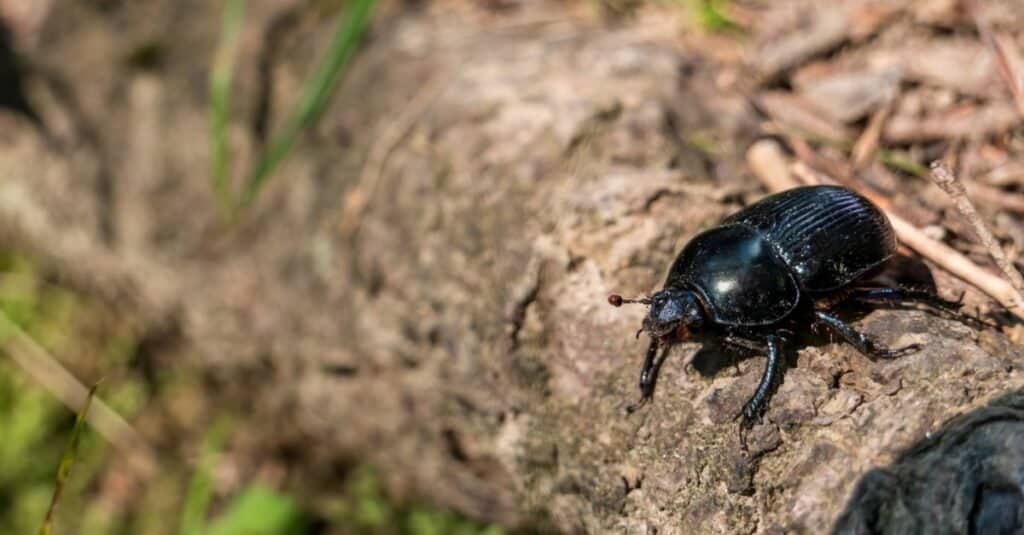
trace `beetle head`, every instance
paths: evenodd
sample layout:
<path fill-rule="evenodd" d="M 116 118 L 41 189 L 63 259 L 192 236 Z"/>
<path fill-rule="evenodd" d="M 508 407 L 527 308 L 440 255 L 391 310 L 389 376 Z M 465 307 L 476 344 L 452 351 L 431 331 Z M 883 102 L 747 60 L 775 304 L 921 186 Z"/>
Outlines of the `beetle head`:
<path fill-rule="evenodd" d="M 673 289 L 666 289 L 656 293 L 651 297 L 649 313 L 643 322 L 643 330 L 647 331 L 650 336 L 662 342 L 672 341 L 686 341 L 697 331 L 699 331 L 704 321 L 704 311 L 699 300 L 692 291 Z"/>

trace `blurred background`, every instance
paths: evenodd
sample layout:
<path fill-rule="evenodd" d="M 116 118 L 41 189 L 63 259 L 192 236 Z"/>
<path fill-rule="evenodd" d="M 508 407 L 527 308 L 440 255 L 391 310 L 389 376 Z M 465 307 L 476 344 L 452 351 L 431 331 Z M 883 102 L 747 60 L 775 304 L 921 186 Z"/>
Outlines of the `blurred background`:
<path fill-rule="evenodd" d="M 709 483 L 680 468 L 672 483 L 644 478 L 644 466 L 676 442 L 659 431 L 637 431 L 617 413 L 619 400 L 631 400 L 640 354 L 630 338 L 638 318 L 601 309 L 608 290 L 642 294 L 654 287 L 682 242 L 771 187 L 746 151 L 765 138 L 809 170 L 876 192 L 912 224 L 991 271 L 994 266 L 945 196 L 927 180 L 929 161 L 950 163 L 1013 260 L 1024 250 L 1024 159 L 1022 155 L 1024 4 L 1014 0 L 781 0 L 451 0 L 147 0 L 0 0 L 0 469 L 0 533 L 37 533 L 60 487 L 52 518 L 53 534 L 490 534 L 521 532 L 644 532 L 655 515 L 721 532 L 757 527 L 754 502 L 714 512 L 684 505 L 635 505 L 641 482 L 682 495 Z M 1000 314 L 991 297 L 940 271 L 937 286 L 982 313 Z M 839 491 L 795 523 L 819 528 L 845 501 Z M 76 417 L 98 383 L 79 441 L 73 442 Z M 1017 342 L 1021 331 L 1011 325 L 997 339 Z M 1021 378 L 1008 371 L 998 378 L 1007 389 Z M 632 437 L 654 450 L 630 454 Z M 718 505 L 746 492 L 729 486 Z M 68 456 L 75 462 L 66 478 L 57 469 Z M 848 490 L 857 474 L 835 478 Z"/>

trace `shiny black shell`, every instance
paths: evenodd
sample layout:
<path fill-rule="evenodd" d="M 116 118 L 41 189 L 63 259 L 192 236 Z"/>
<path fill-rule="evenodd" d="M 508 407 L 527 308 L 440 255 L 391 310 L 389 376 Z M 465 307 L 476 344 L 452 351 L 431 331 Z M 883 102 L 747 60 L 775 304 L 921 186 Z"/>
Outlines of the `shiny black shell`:
<path fill-rule="evenodd" d="M 683 248 L 670 270 L 665 287 L 691 289 L 701 295 L 716 323 L 731 325 L 768 325 L 782 320 L 796 308 L 803 295 L 827 294 L 848 285 L 866 272 L 888 260 L 896 250 L 896 235 L 884 214 L 868 200 L 853 191 L 837 186 L 807 186 L 793 189 L 767 197 L 726 219 L 722 225 L 699 234 Z"/>

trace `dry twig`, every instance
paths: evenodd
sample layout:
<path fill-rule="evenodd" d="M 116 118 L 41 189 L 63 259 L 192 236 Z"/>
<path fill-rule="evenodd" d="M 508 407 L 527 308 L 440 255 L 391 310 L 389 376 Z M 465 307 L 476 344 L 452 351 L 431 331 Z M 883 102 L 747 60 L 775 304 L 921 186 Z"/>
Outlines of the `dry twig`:
<path fill-rule="evenodd" d="M 784 154 L 778 142 L 770 139 L 764 139 L 754 143 L 748 150 L 746 154 L 747 164 L 761 182 L 772 192 L 778 192 L 798 186 L 791 174 Z"/>
<path fill-rule="evenodd" d="M 883 127 L 892 109 L 892 104 L 891 100 L 877 110 L 871 117 L 867 126 L 854 145 L 852 152 L 853 165 L 855 169 L 861 169 L 867 165 L 878 149 L 879 143 L 882 133 Z"/>
<path fill-rule="evenodd" d="M 994 207 L 1011 212 L 1020 213 L 1024 213 L 1024 195 L 1005 190 L 975 181 L 964 181 L 964 185 L 970 198 L 974 199 L 983 205 Z"/>
<path fill-rule="evenodd" d="M 967 197 L 964 185 L 951 172 L 946 166 L 939 161 L 931 163 L 931 171 L 930 175 L 933 181 L 951 197 L 957 209 L 972 226 L 982 242 L 997 265 L 1015 290 L 1016 296 L 1007 295 L 1005 305 L 1024 311 L 1024 278 L 1007 257 L 1005 253 L 973 205 Z"/>
<path fill-rule="evenodd" d="M 977 14 L 977 5 L 970 5 L 972 14 L 979 33 L 992 50 L 997 61 L 998 69 L 1012 96 L 1019 115 L 1024 118 L 1024 84 L 1019 71 L 1020 56 L 1015 44 L 1010 36 L 1002 33 L 994 34 L 986 21 Z"/>
<path fill-rule="evenodd" d="M 978 178 L 988 185 L 1000 187 L 1014 185 L 1024 185 L 1024 162 L 1018 161 L 1010 161 L 997 166 Z"/>

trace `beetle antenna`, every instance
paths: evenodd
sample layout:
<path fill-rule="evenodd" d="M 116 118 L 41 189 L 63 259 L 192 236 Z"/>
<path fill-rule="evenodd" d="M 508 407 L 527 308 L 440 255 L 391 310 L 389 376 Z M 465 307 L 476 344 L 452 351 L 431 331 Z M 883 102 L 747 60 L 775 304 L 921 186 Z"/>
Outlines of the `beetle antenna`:
<path fill-rule="evenodd" d="M 618 294 L 610 294 L 607 301 L 613 306 L 618 307 L 624 304 L 632 304 L 637 303 L 639 304 L 650 305 L 651 301 L 650 297 L 630 298 L 624 298 Z"/>

